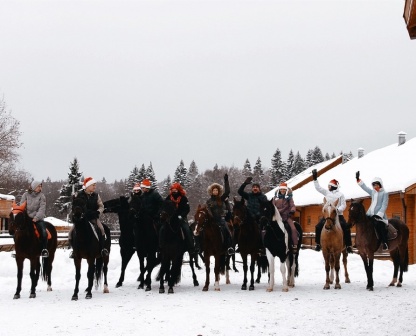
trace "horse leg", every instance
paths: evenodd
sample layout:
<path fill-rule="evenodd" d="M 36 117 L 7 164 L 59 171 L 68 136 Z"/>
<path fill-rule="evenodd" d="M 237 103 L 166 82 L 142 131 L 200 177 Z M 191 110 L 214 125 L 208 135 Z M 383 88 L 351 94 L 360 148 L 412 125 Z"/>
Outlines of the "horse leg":
<path fill-rule="evenodd" d="M 289 252 L 289 255 L 287 259 L 286 259 L 287 277 L 287 285 L 291 288 L 295 287 L 294 286 L 294 264 L 293 260 L 294 261 L 292 253 Z"/>
<path fill-rule="evenodd" d="M 275 267 L 274 258 L 272 254 L 270 253 L 268 249 L 266 249 L 266 253 L 268 261 L 269 267 L 269 281 L 268 286 L 266 290 L 267 292 L 271 292 L 273 291 L 274 283 L 274 279 Z"/>
<path fill-rule="evenodd" d="M 332 285 L 334 282 L 334 277 L 335 279 L 334 272 L 334 266 L 335 262 L 334 260 L 334 256 L 331 252 L 329 259 L 330 271 L 330 284 Z"/>
<path fill-rule="evenodd" d="M 53 265 L 53 261 L 51 253 L 50 253 L 48 258 L 46 258 L 47 260 L 46 262 L 48 266 L 47 277 L 47 291 L 52 291 L 51 282 L 52 284 L 51 277 Z"/>
<path fill-rule="evenodd" d="M 139 255 L 139 253 L 137 253 L 139 258 L 140 269 L 140 273 L 138 278 L 137 280 L 139 283 L 138 289 L 143 289 L 144 287 L 144 274 L 147 268 L 144 264 L 145 263 L 144 256 Z"/>
<path fill-rule="evenodd" d="M 403 272 L 407 272 L 408 270 L 408 250 L 407 241 L 406 244 L 399 246 L 399 255 L 400 267 L 400 271 L 399 280 L 397 284 L 397 287 L 401 287 L 402 286 L 403 278 Z"/>
<path fill-rule="evenodd" d="M 159 293 L 161 294 L 165 293 L 164 280 L 166 273 L 166 261 L 164 260 L 162 260 L 161 266 L 159 272 Z"/>
<path fill-rule="evenodd" d="M 330 289 L 331 280 L 330 277 L 330 257 L 326 252 L 324 255 L 325 262 L 325 266 L 326 278 L 325 284 L 323 288 L 325 290 Z"/>
<path fill-rule="evenodd" d="M 129 262 L 134 254 L 134 249 L 128 250 L 121 248 L 120 251 L 121 258 L 122 260 L 121 269 L 121 273 L 118 281 L 116 285 L 116 288 L 121 287 L 124 281 L 125 273 L 126 268 Z"/>
<path fill-rule="evenodd" d="M 107 282 L 108 264 L 109 260 L 109 256 L 105 256 L 107 257 L 103 257 L 103 268 L 104 284 L 103 293 L 109 293 L 108 283 Z"/>
<path fill-rule="evenodd" d="M 230 281 L 229 274 L 229 270 L 226 266 L 225 271 L 226 284 L 230 284 L 231 283 Z M 226 260 L 228 260 L 228 263 L 231 258 L 231 256 L 226 256 Z"/>
<path fill-rule="evenodd" d="M 390 256 L 393 262 L 394 268 L 393 274 L 393 278 L 389 285 L 390 286 L 395 286 L 395 285 L 397 281 L 398 273 L 399 273 L 400 259 L 398 249 L 394 250 L 396 251 L 390 251 Z"/>
<path fill-rule="evenodd" d="M 214 272 L 215 276 L 214 289 L 216 291 L 220 291 L 219 283 L 220 277 L 220 260 L 221 256 L 217 255 L 216 257 L 215 255 L 215 261 Z"/>
<path fill-rule="evenodd" d="M 249 290 L 254 290 L 254 275 L 256 260 L 257 255 L 253 253 L 252 253 L 250 257 L 251 258 L 250 269 L 250 274 L 251 276 Z"/>
<path fill-rule="evenodd" d="M 348 274 L 347 265 L 347 260 L 348 254 L 346 250 L 347 249 L 343 249 L 342 254 L 343 257 L 342 260 L 344 268 L 345 278 L 345 283 L 350 283 L 349 272 Z"/>
<path fill-rule="evenodd" d="M 34 258 L 30 260 L 30 265 L 31 271 L 30 269 L 31 287 L 30 294 L 29 298 L 36 298 L 36 289 L 39 277 L 40 269 L 40 265 L 39 258 Z"/>
<path fill-rule="evenodd" d="M 199 286 L 199 282 L 198 282 L 196 274 L 194 268 L 194 263 L 193 258 L 194 258 L 191 254 L 190 256 L 189 263 L 192 273 L 193 285 L 195 286 Z"/>
<path fill-rule="evenodd" d="M 289 288 L 288 287 L 286 275 L 286 262 L 284 261 L 285 262 L 280 262 L 280 269 L 282 277 L 282 292 L 288 292 Z"/>
<path fill-rule="evenodd" d="M 243 253 L 240 253 L 242 258 L 243 264 L 243 275 L 244 273 L 243 283 L 241 288 L 242 290 L 246 290 L 247 288 L 247 273 L 248 269 L 247 260 L 247 254 Z"/>
<path fill-rule="evenodd" d="M 363 261 L 367 277 L 367 285 L 366 289 L 370 291 L 373 291 L 374 284 L 373 279 L 373 262 L 374 260 L 370 258 L 363 254 L 362 253 L 361 257 Z"/>
<path fill-rule="evenodd" d="M 261 268 L 259 265 L 258 268 L 257 277 L 255 281 L 256 283 L 260 283 L 261 275 Z"/>
<path fill-rule="evenodd" d="M 151 274 L 153 270 L 156 265 L 156 257 L 155 253 L 150 253 L 147 259 L 147 264 L 146 269 L 147 267 L 147 273 L 144 283 L 146 286 L 145 291 L 150 291 L 151 289 Z"/>
<path fill-rule="evenodd" d="M 235 254 L 232 255 L 233 269 L 235 272 L 239 272 L 237 268 L 236 269 L 236 265 Z M 234 247 L 235 249 L 235 246 Z"/>
<path fill-rule="evenodd" d="M 207 253 L 205 256 L 204 254 L 204 258 L 206 273 L 206 279 L 205 284 L 202 290 L 204 291 L 208 291 L 209 284 L 210 266 L 210 257 Z"/>
<path fill-rule="evenodd" d="M 72 300 L 78 300 L 79 284 L 79 283 L 81 276 L 81 258 L 74 257 L 74 263 L 76 271 L 75 278 L 76 282 L 74 292 L 72 298 Z"/>
<path fill-rule="evenodd" d="M 91 299 L 92 297 L 92 290 L 94 278 L 95 268 L 95 258 L 90 258 L 92 259 L 88 259 L 88 269 L 87 274 L 88 282 L 88 286 L 86 290 L 86 299 Z"/>
<path fill-rule="evenodd" d="M 338 254 L 335 256 L 334 255 L 335 261 L 335 274 L 336 272 L 335 287 L 333 288 L 337 289 L 341 289 L 340 281 L 339 279 L 340 261 L 340 253 L 336 253 Z"/>
<path fill-rule="evenodd" d="M 16 292 L 14 295 L 13 299 L 19 299 L 20 297 L 20 293 L 22 288 L 21 286 L 22 282 L 23 270 L 24 262 L 24 258 L 19 257 L 16 255 L 17 273 L 17 285 Z"/>

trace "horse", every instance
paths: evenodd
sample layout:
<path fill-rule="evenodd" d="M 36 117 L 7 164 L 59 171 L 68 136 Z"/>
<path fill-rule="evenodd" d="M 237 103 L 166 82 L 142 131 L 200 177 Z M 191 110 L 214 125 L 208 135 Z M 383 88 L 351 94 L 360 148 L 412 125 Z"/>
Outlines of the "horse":
<path fill-rule="evenodd" d="M 303 231 L 300 224 L 294 220 L 294 224 L 296 229 L 298 233 L 299 239 L 296 248 L 294 248 L 292 244 L 289 244 L 289 252 L 287 262 L 288 277 L 287 282 L 288 280 L 288 286 L 292 288 L 295 287 L 295 277 L 298 277 L 299 273 L 299 253 L 301 248 L 302 242 Z"/>
<path fill-rule="evenodd" d="M 10 217 L 9 234 L 14 236 L 15 248 L 16 255 L 15 256 L 17 268 L 17 287 L 13 299 L 19 299 L 20 297 L 23 273 L 24 260 L 29 258 L 30 264 L 30 270 L 31 286 L 29 298 L 36 298 L 36 290 L 41 270 L 41 264 L 39 259 L 41 255 L 42 247 L 41 241 L 36 234 L 37 230 L 35 229 L 33 221 L 28 215 L 26 211 L 26 202 L 19 207 L 14 203 L 12 207 L 12 211 Z M 47 291 L 52 291 L 51 282 L 52 265 L 54 260 L 55 253 L 57 246 L 57 232 L 55 228 L 52 224 L 45 221 L 46 228 L 49 233 L 48 238 L 47 248 L 49 255 L 47 258 L 42 258 L 42 279 L 47 282 Z"/>
<path fill-rule="evenodd" d="M 351 225 L 356 226 L 356 247 L 363 261 L 367 277 L 367 290 L 372 291 L 374 286 L 373 273 L 374 254 L 379 248 L 381 243 L 376 234 L 374 226 L 371 219 L 367 216 L 362 201 L 357 201 L 351 200 L 349 211 L 349 217 L 348 221 Z M 408 248 L 409 230 L 405 222 L 398 219 L 389 219 L 389 232 L 388 236 L 389 242 L 389 253 L 394 265 L 393 279 L 388 286 L 394 286 L 401 287 L 403 280 L 403 272 L 407 272 L 409 256 Z M 399 279 L 396 278 L 400 269 Z M 394 233 L 390 231 L 396 231 Z"/>
<path fill-rule="evenodd" d="M 259 242 L 260 232 L 258 225 L 254 218 L 249 213 L 243 197 L 240 202 L 234 197 L 233 216 L 233 221 L 236 228 L 236 241 L 239 247 L 239 252 L 242 258 L 243 262 L 244 279 L 241 287 L 242 291 L 247 289 L 247 280 L 248 263 L 247 258 L 249 254 L 251 261 L 250 266 L 250 272 L 251 276 L 249 290 L 254 290 L 254 272 L 260 246 Z"/>
<path fill-rule="evenodd" d="M 210 270 L 210 257 L 214 255 L 215 261 L 214 272 L 215 274 L 214 291 L 220 291 L 219 282 L 220 274 L 225 274 L 226 278 L 226 284 L 230 284 L 229 276 L 229 272 L 226 266 L 226 248 L 223 243 L 223 239 L 221 229 L 206 205 L 201 205 L 199 204 L 194 217 L 196 225 L 195 224 L 194 235 L 198 236 L 202 234 L 201 240 L 202 240 L 203 259 L 205 264 L 206 274 L 206 279 L 205 284 L 202 290 L 204 291 L 208 291 Z"/>
<path fill-rule="evenodd" d="M 345 274 L 345 282 L 350 283 L 347 267 L 347 254 L 343 239 L 343 233 L 337 211 L 338 200 L 332 202 L 324 198 L 324 205 L 322 211 L 325 219 L 325 223 L 321 235 L 321 243 L 323 256 L 325 261 L 326 281 L 323 289 L 330 289 L 330 284 L 333 284 L 334 278 L 334 269 L 335 271 L 335 289 L 341 289 L 339 277 L 340 261 L 341 254 L 343 254 L 343 262 Z"/>
<path fill-rule="evenodd" d="M 281 216 L 279 212 L 271 201 L 265 201 L 260 203 L 260 214 L 261 212 L 260 222 L 261 226 L 265 227 L 264 244 L 269 266 L 269 284 L 266 291 L 270 292 L 274 290 L 275 257 L 278 257 L 280 261 L 280 269 L 282 277 L 282 291 L 286 293 L 289 289 L 286 276 L 286 263 L 288 260 L 288 236 L 283 223 Z"/>
<path fill-rule="evenodd" d="M 164 281 L 166 280 L 168 284 L 168 293 L 173 295 L 174 291 L 173 286 L 180 282 L 183 257 L 186 250 L 186 245 L 182 236 L 183 234 L 181 230 L 180 221 L 177 216 L 174 216 L 176 208 L 174 203 L 169 200 L 165 200 L 162 206 L 160 217 L 163 228 L 159 234 L 164 236 L 164 244 L 161 248 L 161 266 L 156 279 L 160 281 L 159 293 L 165 293 Z"/>
<path fill-rule="evenodd" d="M 104 206 L 104 213 L 117 213 L 119 220 L 120 236 L 119 241 L 121 260 L 121 271 L 119 279 L 115 287 L 118 288 L 123 285 L 125 275 L 125 271 L 129 262 L 136 251 L 135 236 L 135 225 L 137 214 L 139 207 L 130 205 L 128 198 L 124 196 L 120 196 L 119 198 L 114 199 L 103 202 Z M 145 266 L 144 257 L 137 253 L 139 260 L 140 268 L 140 272 L 144 272 Z M 140 278 L 137 279 L 139 282 Z"/>
<path fill-rule="evenodd" d="M 79 284 L 81 276 L 80 272 L 82 259 L 86 259 L 88 264 L 88 269 L 87 273 L 88 281 L 88 286 L 86 289 L 86 299 L 91 299 L 92 295 L 91 291 L 95 277 L 97 288 L 101 281 L 102 273 L 104 276 L 104 286 L 103 293 L 109 293 L 107 279 L 109 256 L 102 256 L 97 233 L 85 216 L 86 210 L 86 203 L 84 199 L 77 198 L 73 198 L 72 205 L 72 221 L 75 228 L 72 233 L 74 263 L 76 272 L 75 278 L 76 282 L 72 300 L 78 300 Z M 106 234 L 105 247 L 110 253 L 111 241 L 110 230 L 104 223 L 103 226 Z"/>

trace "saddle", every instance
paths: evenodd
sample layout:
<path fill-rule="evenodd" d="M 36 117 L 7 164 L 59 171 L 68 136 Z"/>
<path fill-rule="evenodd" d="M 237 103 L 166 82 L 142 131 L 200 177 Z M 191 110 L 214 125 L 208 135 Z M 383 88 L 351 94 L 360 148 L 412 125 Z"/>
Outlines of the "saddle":
<path fill-rule="evenodd" d="M 387 240 L 392 240 L 396 239 L 398 235 L 398 231 L 397 230 L 394 226 L 389 223 L 388 225 L 387 223 Z M 374 226 L 375 233 L 378 239 L 380 239 L 379 235 L 376 228 Z"/>
<path fill-rule="evenodd" d="M 33 222 L 34 231 L 36 238 L 40 239 L 40 234 L 35 223 Z M 48 229 L 46 227 L 47 239 L 48 240 L 49 240 L 53 237 L 52 236 Z"/>

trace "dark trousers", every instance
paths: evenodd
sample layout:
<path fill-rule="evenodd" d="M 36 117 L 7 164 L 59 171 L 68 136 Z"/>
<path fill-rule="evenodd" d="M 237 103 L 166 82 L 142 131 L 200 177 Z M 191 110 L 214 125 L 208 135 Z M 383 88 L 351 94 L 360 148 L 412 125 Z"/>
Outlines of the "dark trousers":
<path fill-rule="evenodd" d="M 373 224 L 377 233 L 379 240 L 381 240 L 381 242 L 387 244 L 388 242 L 387 228 L 386 224 L 382 221 L 377 220 L 373 218 L 371 218 Z"/>
<path fill-rule="evenodd" d="M 36 227 L 40 235 L 40 239 L 42 244 L 42 249 L 47 249 L 47 239 L 46 224 L 44 221 L 40 220 L 35 222 Z"/>
<path fill-rule="evenodd" d="M 343 231 L 344 242 L 345 246 L 352 246 L 351 233 L 351 232 L 350 228 L 343 215 L 339 215 L 339 221 Z M 321 232 L 325 223 L 325 218 L 322 218 L 315 227 L 315 242 L 320 245 L 320 242 Z"/>

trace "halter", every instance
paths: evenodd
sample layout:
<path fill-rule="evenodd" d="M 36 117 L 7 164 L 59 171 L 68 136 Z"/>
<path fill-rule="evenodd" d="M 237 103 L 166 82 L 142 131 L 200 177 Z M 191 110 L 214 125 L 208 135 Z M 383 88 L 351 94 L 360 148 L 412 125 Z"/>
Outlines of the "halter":
<path fill-rule="evenodd" d="M 200 222 L 201 221 L 196 220 L 196 224 L 194 232 L 195 237 L 196 236 L 200 235 L 198 234 L 203 231 L 205 227 L 205 224 L 209 222 L 208 221 L 209 212 L 207 208 L 200 208 L 197 213 L 199 219 L 203 213 L 204 217 L 204 219 L 201 225 Z"/>
<path fill-rule="evenodd" d="M 247 217 L 247 208 L 243 207 L 243 210 L 241 212 L 243 213 L 244 217 L 240 218 L 239 216 L 235 215 L 234 214 L 234 210 L 233 213 L 233 222 L 238 225 L 240 226 L 243 225 L 244 221 Z"/>
<path fill-rule="evenodd" d="M 325 217 L 325 221 L 324 228 L 327 230 L 332 230 L 336 225 L 336 215 L 337 217 L 336 207 L 334 204 L 327 202 L 324 207 L 323 210 L 323 212 L 327 212 L 327 209 L 330 208 L 331 210 L 330 216 Z M 335 214 L 334 218 L 331 217 L 332 213 L 336 213 Z M 326 224 L 330 221 L 330 225 Z"/>

